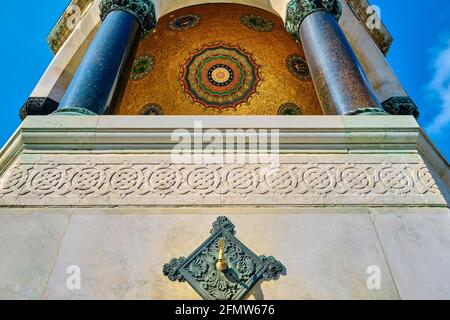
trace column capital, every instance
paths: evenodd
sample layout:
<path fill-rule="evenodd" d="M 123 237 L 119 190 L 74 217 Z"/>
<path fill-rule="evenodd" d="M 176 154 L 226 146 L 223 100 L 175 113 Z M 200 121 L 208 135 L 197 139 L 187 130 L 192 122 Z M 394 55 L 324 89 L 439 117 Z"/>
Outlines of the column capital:
<path fill-rule="evenodd" d="M 299 29 L 301 24 L 306 17 L 312 13 L 319 11 L 325 11 L 330 12 L 338 21 L 342 13 L 342 6 L 339 0 L 292 0 L 287 4 L 286 20 L 285 24 L 286 30 L 295 36 L 300 41 Z"/>
<path fill-rule="evenodd" d="M 20 109 L 19 114 L 23 121 L 28 115 L 46 115 L 50 114 L 55 111 L 59 107 L 59 103 L 48 97 L 29 97 L 25 103 Z"/>
<path fill-rule="evenodd" d="M 129 13 L 135 17 L 138 21 L 142 29 L 142 34 L 144 36 L 151 32 L 156 26 L 156 20 L 155 7 L 152 0 L 101 0 L 99 5 L 100 11 L 100 16 L 103 21 L 110 12 L 116 10 L 121 10 Z"/>
<path fill-rule="evenodd" d="M 388 99 L 382 103 L 384 110 L 391 114 L 396 115 L 413 115 L 416 119 L 419 118 L 420 114 L 419 110 L 417 106 L 412 99 L 408 96 L 404 96 L 402 97 L 392 97 Z"/>

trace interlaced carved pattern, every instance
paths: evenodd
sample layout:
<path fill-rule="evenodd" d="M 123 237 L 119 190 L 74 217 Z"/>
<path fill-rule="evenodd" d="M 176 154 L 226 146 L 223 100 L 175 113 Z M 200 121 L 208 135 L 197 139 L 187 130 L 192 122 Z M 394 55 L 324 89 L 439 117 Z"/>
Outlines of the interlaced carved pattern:
<path fill-rule="evenodd" d="M 205 198 L 214 194 L 219 196 L 236 195 L 243 197 L 251 195 L 271 195 L 281 197 L 304 195 L 312 195 L 324 197 L 340 195 L 396 195 L 400 196 L 429 194 L 439 194 L 438 187 L 424 163 L 412 164 L 384 162 L 380 164 L 354 163 L 307 163 L 283 164 L 279 167 L 268 170 L 264 165 L 207 165 L 143 164 L 138 163 L 106 164 L 89 162 L 85 164 L 40 163 L 34 166 L 17 165 L 8 170 L 0 180 L 0 198 L 6 195 L 33 196 L 40 198 L 51 196 L 76 196 L 80 199 L 107 195 L 122 198 L 152 195 L 164 198 L 170 195 L 198 195 Z"/>

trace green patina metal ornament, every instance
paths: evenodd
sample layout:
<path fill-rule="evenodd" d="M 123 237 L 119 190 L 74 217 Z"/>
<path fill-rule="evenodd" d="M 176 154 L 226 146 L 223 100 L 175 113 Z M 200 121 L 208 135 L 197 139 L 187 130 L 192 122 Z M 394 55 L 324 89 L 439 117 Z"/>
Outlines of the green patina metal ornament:
<path fill-rule="evenodd" d="M 360 108 L 356 110 L 349 112 L 344 115 L 349 116 L 356 116 L 354 115 L 363 116 L 367 116 L 386 115 L 390 115 L 382 109 L 378 108 L 370 107 L 366 107 L 368 108 Z"/>
<path fill-rule="evenodd" d="M 141 26 L 142 30 L 142 36 L 145 37 L 155 28 L 157 19 L 156 21 L 155 7 L 152 0 L 101 0 L 99 6 L 101 19 L 104 20 L 109 13 L 114 10 L 120 10 L 125 11 L 135 16 Z"/>
<path fill-rule="evenodd" d="M 67 107 L 69 108 L 65 108 L 59 109 L 52 113 L 52 115 L 61 115 L 80 116 L 94 116 L 99 115 L 93 112 L 88 109 L 84 108 L 72 107 Z"/>
<path fill-rule="evenodd" d="M 261 280 L 275 280 L 279 278 L 284 269 L 283 265 L 273 257 L 257 256 L 235 237 L 235 225 L 226 217 L 219 217 L 213 224 L 210 237 L 187 258 L 182 257 L 173 259 L 163 267 L 163 273 L 172 281 L 187 282 L 204 300 L 241 300 L 245 298 L 253 287 Z"/>
<path fill-rule="evenodd" d="M 300 40 L 299 30 L 301 24 L 306 17 L 311 14 L 318 11 L 325 11 L 330 12 L 338 21 L 342 14 L 342 6 L 339 0 L 292 0 L 287 4 L 286 20 L 285 24 L 286 30 L 296 37 L 296 39 Z"/>

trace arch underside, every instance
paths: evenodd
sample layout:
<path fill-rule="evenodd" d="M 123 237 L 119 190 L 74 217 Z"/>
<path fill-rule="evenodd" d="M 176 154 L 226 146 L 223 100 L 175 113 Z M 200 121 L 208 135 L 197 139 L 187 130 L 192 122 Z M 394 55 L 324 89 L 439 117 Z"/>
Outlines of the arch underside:
<path fill-rule="evenodd" d="M 222 4 L 226 3 L 233 4 L 238 4 L 250 6 L 262 9 L 277 15 L 284 18 L 285 14 L 286 7 L 288 0 L 212 0 L 168 0 L 154 0 L 156 9 L 157 17 L 161 17 L 179 9 L 192 6 L 203 4 Z"/>

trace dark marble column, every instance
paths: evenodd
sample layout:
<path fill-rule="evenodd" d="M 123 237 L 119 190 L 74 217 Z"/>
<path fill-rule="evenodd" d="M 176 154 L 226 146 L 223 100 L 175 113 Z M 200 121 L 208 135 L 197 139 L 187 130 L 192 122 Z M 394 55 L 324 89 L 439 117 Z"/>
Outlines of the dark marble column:
<path fill-rule="evenodd" d="M 156 20 L 154 6 L 151 0 L 101 0 L 100 5 L 101 17 L 103 22 L 80 65 L 60 104 L 56 114 L 90 115 L 103 114 L 107 110 L 118 93 L 116 89 L 121 87 L 120 81 L 127 79 L 124 75 L 133 56 L 136 43 L 141 35 L 149 32 L 154 28 Z"/>
<path fill-rule="evenodd" d="M 310 71 L 324 114 L 333 115 L 385 114 L 375 92 L 372 87 L 349 43 L 337 22 L 341 14 L 341 6 L 338 0 L 291 0 L 288 5 L 286 21 L 286 28 L 300 40 L 303 46 Z"/>

